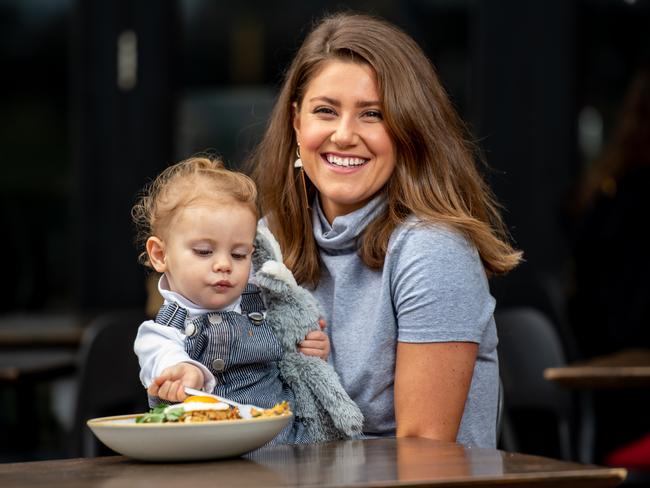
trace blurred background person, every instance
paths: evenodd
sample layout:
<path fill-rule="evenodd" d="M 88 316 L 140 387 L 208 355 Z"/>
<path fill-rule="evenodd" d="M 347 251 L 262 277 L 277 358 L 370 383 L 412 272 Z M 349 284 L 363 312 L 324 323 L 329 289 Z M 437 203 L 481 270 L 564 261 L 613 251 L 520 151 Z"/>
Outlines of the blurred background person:
<path fill-rule="evenodd" d="M 650 262 L 646 237 L 650 208 L 648 193 L 650 186 L 650 65 L 645 62 L 633 79 L 621 105 L 616 124 L 608 143 L 600 156 L 586 171 L 574 197 L 573 212 L 575 220 L 573 256 L 574 274 L 573 293 L 569 298 L 569 314 L 583 356 L 590 357 L 633 347 L 650 347 Z"/>
<path fill-rule="evenodd" d="M 650 348 L 650 262 L 646 236 L 650 204 L 647 193 L 650 186 L 650 65 L 647 60 L 641 63 L 630 83 L 621 104 L 609 139 L 601 153 L 586 170 L 578 184 L 571 203 L 573 241 L 572 258 L 573 279 L 568 297 L 568 314 L 581 354 L 586 358 L 614 353 L 631 348 Z M 614 457 L 608 456 L 611 451 L 636 440 L 650 428 L 647 417 L 650 406 L 650 394 L 644 389 L 596 391 L 594 396 L 596 417 L 596 456 L 598 460 L 608 459 L 617 464 L 626 466 L 629 459 L 644 459 L 650 468 L 650 439 Z"/>

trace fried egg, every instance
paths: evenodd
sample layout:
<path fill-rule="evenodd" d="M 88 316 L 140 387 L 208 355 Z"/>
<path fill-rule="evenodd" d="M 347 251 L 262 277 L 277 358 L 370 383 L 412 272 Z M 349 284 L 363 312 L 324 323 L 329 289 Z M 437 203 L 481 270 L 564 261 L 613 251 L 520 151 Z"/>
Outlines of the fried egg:
<path fill-rule="evenodd" d="M 203 396 L 189 396 L 184 402 L 168 406 L 164 411 L 166 413 L 173 409 L 179 408 L 183 408 L 184 412 L 202 411 L 209 410 L 217 410 L 224 411 L 230 408 L 226 403 L 220 402 L 211 397 Z"/>

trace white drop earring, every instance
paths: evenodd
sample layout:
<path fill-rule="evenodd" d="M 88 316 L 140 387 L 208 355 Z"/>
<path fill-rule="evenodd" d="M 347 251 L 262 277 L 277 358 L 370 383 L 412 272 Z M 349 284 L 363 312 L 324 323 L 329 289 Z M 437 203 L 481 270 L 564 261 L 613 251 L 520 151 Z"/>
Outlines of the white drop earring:
<path fill-rule="evenodd" d="M 303 193 L 306 209 L 310 210 L 311 208 L 309 204 L 309 200 L 306 181 L 305 178 L 305 174 L 303 166 L 303 163 L 301 159 L 299 143 L 297 143 L 296 154 L 297 158 L 294 162 L 294 168 L 297 168 L 300 172 L 301 183 L 303 188 Z"/>
<path fill-rule="evenodd" d="M 297 158 L 294 162 L 294 168 L 302 168 L 303 166 L 302 160 L 301 159 L 299 143 L 298 144 L 296 150 L 296 154 Z"/>

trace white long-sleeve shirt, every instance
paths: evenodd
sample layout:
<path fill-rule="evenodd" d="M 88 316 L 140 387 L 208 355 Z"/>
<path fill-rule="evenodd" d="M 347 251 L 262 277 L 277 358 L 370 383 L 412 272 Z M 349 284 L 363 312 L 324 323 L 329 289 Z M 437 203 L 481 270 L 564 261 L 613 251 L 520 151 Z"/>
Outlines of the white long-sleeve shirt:
<path fill-rule="evenodd" d="M 185 335 L 176 328 L 158 324 L 153 320 L 147 320 L 140 325 L 134 344 L 134 350 L 138 358 L 140 366 L 140 380 L 146 388 L 167 368 L 182 362 L 193 364 L 203 372 L 204 378 L 203 390 L 210 392 L 217 385 L 214 376 L 203 364 L 190 358 L 185 349 Z M 181 295 L 170 290 L 166 277 L 163 275 L 159 280 L 158 289 L 166 304 L 175 303 L 188 311 L 187 321 L 201 315 L 214 311 L 225 312 L 232 311 L 241 313 L 241 297 L 226 307 L 216 310 L 202 308 Z"/>

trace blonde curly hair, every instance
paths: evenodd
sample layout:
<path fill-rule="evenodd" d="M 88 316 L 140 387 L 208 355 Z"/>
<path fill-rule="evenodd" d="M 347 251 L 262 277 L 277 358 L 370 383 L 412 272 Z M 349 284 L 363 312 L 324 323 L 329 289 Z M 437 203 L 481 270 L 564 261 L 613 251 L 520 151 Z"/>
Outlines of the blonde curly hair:
<path fill-rule="evenodd" d="M 145 246 L 150 236 L 164 237 L 171 221 L 178 210 L 192 203 L 206 200 L 211 201 L 236 202 L 246 206 L 251 210 L 257 219 L 259 215 L 256 203 L 257 199 L 257 191 L 254 183 L 247 175 L 226 169 L 220 160 L 210 157 L 193 157 L 168 167 L 143 189 L 131 211 L 132 218 L 136 228 L 136 244 L 140 252 L 137 261 L 148 267 L 152 267 Z"/>

